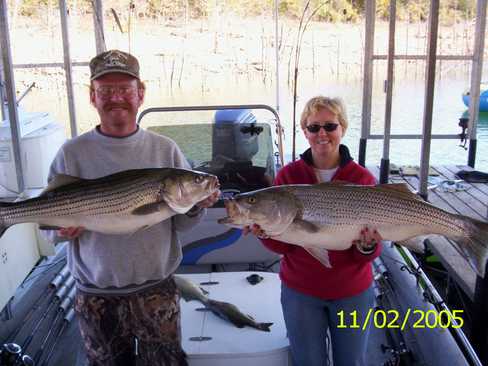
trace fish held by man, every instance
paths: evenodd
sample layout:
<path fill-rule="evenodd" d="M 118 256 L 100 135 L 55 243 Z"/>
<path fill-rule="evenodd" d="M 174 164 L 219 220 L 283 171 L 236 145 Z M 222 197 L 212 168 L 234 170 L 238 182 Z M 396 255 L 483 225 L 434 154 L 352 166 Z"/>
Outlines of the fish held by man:
<path fill-rule="evenodd" d="M 130 234 L 154 225 L 174 215 L 186 213 L 197 203 L 210 196 L 219 189 L 219 184 L 216 176 L 200 172 L 177 168 L 150 168 L 124 171 L 96 179 L 82 179 L 65 175 L 57 175 L 40 196 L 17 202 L 0 202 L 0 236 L 12 225 L 29 222 L 36 223 L 47 228 L 74 227 L 83 227 L 88 230 L 108 234 Z"/>
<path fill-rule="evenodd" d="M 460 215 L 449 213 L 426 202 L 414 194 L 403 184 L 385 184 L 374 186 L 358 186 L 345 183 L 330 182 L 313 185 L 288 185 L 276 186 L 237 195 L 231 200 L 226 201 L 227 216 L 218 222 L 233 227 L 242 227 L 255 224 L 259 225 L 269 237 L 284 242 L 301 246 L 325 265 L 329 266 L 327 250 L 347 250 L 357 238 L 360 231 L 365 227 L 377 230 L 385 240 L 390 240 L 408 246 L 408 239 L 423 235 L 439 234 L 456 241 L 467 254 L 472 264 L 480 275 L 484 275 L 486 262 L 488 257 L 488 223 Z"/>

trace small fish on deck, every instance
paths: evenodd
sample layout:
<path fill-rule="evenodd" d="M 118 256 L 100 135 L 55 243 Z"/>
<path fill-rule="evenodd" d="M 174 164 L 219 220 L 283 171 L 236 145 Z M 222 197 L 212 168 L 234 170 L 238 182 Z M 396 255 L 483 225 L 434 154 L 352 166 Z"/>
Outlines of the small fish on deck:
<path fill-rule="evenodd" d="M 230 303 L 211 299 L 207 297 L 206 291 L 197 286 L 187 279 L 181 276 L 173 275 L 173 277 L 182 297 L 187 301 L 196 300 L 202 303 L 206 309 L 210 311 L 217 316 L 233 324 L 240 329 L 246 326 L 252 327 L 259 330 L 270 332 L 270 328 L 274 323 L 261 323 L 257 322 L 249 315 L 243 313 L 234 305 Z"/>

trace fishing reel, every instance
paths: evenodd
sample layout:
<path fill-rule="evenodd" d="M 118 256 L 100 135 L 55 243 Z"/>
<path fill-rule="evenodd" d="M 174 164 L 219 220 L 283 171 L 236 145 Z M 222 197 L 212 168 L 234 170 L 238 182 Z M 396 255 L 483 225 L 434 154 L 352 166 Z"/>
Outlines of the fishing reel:
<path fill-rule="evenodd" d="M 34 361 L 30 356 L 26 354 L 22 354 L 22 347 L 15 343 L 4 343 L 0 348 L 0 366 L 34 366 Z"/>

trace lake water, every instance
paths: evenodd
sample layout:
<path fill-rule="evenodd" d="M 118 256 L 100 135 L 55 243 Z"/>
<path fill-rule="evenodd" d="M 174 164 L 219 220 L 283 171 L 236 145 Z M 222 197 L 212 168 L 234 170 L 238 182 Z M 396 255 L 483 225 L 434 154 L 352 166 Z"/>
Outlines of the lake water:
<path fill-rule="evenodd" d="M 362 86 L 359 81 L 339 82 L 325 78 L 321 81 L 317 80 L 303 83 L 302 91 L 297 104 L 297 125 L 303 106 L 309 98 L 318 94 L 341 97 L 346 105 L 349 122 L 349 128 L 343 140 L 357 161 L 361 126 Z M 422 134 L 425 86 L 423 81 L 406 81 L 402 80 L 395 85 L 393 98 L 392 121 L 392 134 Z M 461 94 L 468 84 L 465 80 L 453 79 L 444 79 L 436 82 L 432 134 L 457 134 L 462 131 L 458 124 L 460 117 L 467 113 L 467 107 L 462 103 Z M 261 87 L 256 83 L 257 87 L 238 85 L 230 90 L 223 87 L 217 88 L 212 96 L 203 97 L 196 104 L 227 104 L 264 103 L 276 107 L 275 90 L 270 87 Z M 467 164 L 468 152 L 460 146 L 460 140 L 433 140 L 431 147 L 431 164 Z M 392 140 L 390 150 L 390 162 L 399 165 L 420 165 L 421 140 Z M 292 96 L 287 88 L 282 88 L 279 107 L 280 117 L 285 129 L 285 155 L 287 160 L 291 159 L 292 147 Z M 478 126 L 478 139 L 476 161 L 476 169 L 488 170 L 488 114 L 481 113 Z M 371 133 L 382 134 L 384 129 L 385 97 L 381 83 L 376 83 L 373 89 L 372 122 Z M 367 164 L 379 164 L 383 149 L 383 140 L 369 140 L 367 150 Z M 300 129 L 297 134 L 297 154 L 303 151 L 309 146 Z M 187 97 L 180 100 L 183 95 L 175 94 L 168 105 L 189 105 Z M 150 104 L 155 105 L 154 101 L 150 100 Z M 148 93 L 152 92 L 150 87 Z"/>
<path fill-rule="evenodd" d="M 264 84 L 262 80 L 245 77 L 226 79 L 226 75 L 219 75 L 207 80 L 204 87 L 201 80 L 192 82 L 191 75 L 182 81 L 182 86 L 169 90 L 164 80 L 154 80 L 147 82 L 147 92 L 143 109 L 156 106 L 196 105 L 213 104 L 247 104 L 260 103 L 276 107 L 275 86 L 271 83 Z M 339 80 L 325 74 L 300 82 L 297 106 L 297 123 L 304 104 L 311 97 L 318 94 L 341 97 L 346 105 L 349 121 L 349 128 L 343 140 L 357 161 L 361 122 L 362 86 L 359 80 Z M 421 134 L 422 130 L 425 85 L 422 80 L 413 81 L 398 80 L 394 88 L 392 118 L 392 133 Z M 432 134 L 457 134 L 462 131 L 458 125 L 459 119 L 467 110 L 462 101 L 461 94 L 468 84 L 468 80 L 459 78 L 445 78 L 436 82 Z M 69 119 L 63 92 L 56 89 L 51 90 L 35 90 L 24 100 L 24 107 L 28 110 L 47 110 L 66 126 L 69 135 Z M 466 164 L 468 153 L 459 146 L 459 140 L 433 140 L 431 147 L 431 164 Z M 390 162 L 399 165 L 420 165 L 421 140 L 392 140 L 390 150 Z M 95 111 L 88 101 L 88 89 L 86 84 L 75 84 L 75 94 L 78 129 L 79 134 L 93 127 L 98 119 Z M 282 85 L 280 89 L 280 99 L 279 112 L 285 131 L 284 147 L 287 160 L 291 158 L 292 146 L 292 97 L 288 87 Z M 385 95 L 382 82 L 377 82 L 373 87 L 372 134 L 381 134 L 383 130 L 385 109 Z M 478 143 L 476 159 L 476 169 L 488 171 L 488 114 L 481 114 L 478 126 Z M 383 140 L 369 140 L 367 150 L 367 164 L 379 164 L 383 148 Z M 307 142 L 300 130 L 297 135 L 297 154 L 307 149 Z M 88 80 L 86 71 L 75 76 L 75 80 Z M 175 124 L 186 119 L 183 116 L 175 115 L 171 117 Z"/>

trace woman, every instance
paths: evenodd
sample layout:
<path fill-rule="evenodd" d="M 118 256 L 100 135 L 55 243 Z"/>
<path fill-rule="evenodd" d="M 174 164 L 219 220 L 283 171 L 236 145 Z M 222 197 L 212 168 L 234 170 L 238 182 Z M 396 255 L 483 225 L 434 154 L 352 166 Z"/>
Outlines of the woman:
<path fill-rule="evenodd" d="M 323 366 L 327 364 L 328 350 L 326 339 L 327 330 L 330 329 L 334 366 L 365 365 L 365 355 L 369 330 L 369 325 L 365 330 L 353 328 L 354 324 L 360 324 L 374 304 L 374 293 L 371 285 L 373 280 L 371 263 L 381 252 L 381 236 L 374 230 L 364 228 L 349 250 L 328 252 L 332 268 L 325 267 L 300 246 L 292 245 L 267 238 L 266 233 L 256 225 L 249 230 L 259 237 L 268 249 L 283 255 L 280 272 L 282 283 L 281 300 L 294 366 Z M 356 184 L 367 185 L 375 185 L 375 178 L 370 172 L 353 161 L 346 146 L 339 144 L 347 129 L 347 121 L 344 106 L 340 100 L 319 96 L 308 101 L 301 116 L 301 127 L 311 147 L 302 154 L 300 159 L 285 166 L 278 174 L 275 180 L 274 185 L 293 184 L 312 184 L 331 181 L 344 181 Z M 352 312 L 357 315 L 357 322 L 353 323 Z M 341 324 L 338 313 L 342 312 L 344 320 Z"/>

